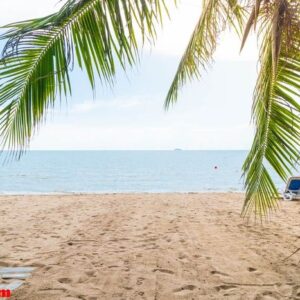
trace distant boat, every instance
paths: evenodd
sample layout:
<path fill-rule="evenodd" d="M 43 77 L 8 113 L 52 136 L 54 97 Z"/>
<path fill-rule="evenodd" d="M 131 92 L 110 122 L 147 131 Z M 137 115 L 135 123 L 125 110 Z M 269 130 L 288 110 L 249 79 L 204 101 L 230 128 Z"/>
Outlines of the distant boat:
<path fill-rule="evenodd" d="M 183 150 L 179 148 L 175 148 L 174 151 L 183 151 Z"/>

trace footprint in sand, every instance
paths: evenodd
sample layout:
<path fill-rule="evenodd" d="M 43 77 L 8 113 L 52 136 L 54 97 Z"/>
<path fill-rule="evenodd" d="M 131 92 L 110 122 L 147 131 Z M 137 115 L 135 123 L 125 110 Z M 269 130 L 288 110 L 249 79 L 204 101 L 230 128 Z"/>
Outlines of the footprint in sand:
<path fill-rule="evenodd" d="M 9 263 L 2 261 L 0 261 L 0 265 L 3 267 L 8 267 L 11 265 Z M 4 258 L 9 256 L 1 256 L 1 258 Z"/>
<path fill-rule="evenodd" d="M 140 277 L 137 279 L 137 283 L 135 284 L 140 285 L 142 285 L 144 280 L 146 279 L 142 277 Z"/>
<path fill-rule="evenodd" d="M 292 299 L 295 299 L 300 300 L 300 286 L 298 285 L 297 285 L 293 287 L 292 294 Z"/>
<path fill-rule="evenodd" d="M 281 295 L 275 292 L 271 291 L 264 291 L 263 293 L 259 294 L 256 295 L 255 300 L 278 300 L 282 299 Z M 291 299 L 300 299 L 298 298 L 294 298 L 294 297 Z"/>
<path fill-rule="evenodd" d="M 152 271 L 154 272 L 159 272 L 167 274 L 174 274 L 174 272 L 170 270 L 157 268 Z"/>
<path fill-rule="evenodd" d="M 225 273 L 215 270 L 214 270 L 210 272 L 212 275 L 216 275 L 229 276 L 227 273 Z"/>
<path fill-rule="evenodd" d="M 107 267 L 110 269 L 115 268 L 119 268 L 119 266 L 117 265 L 111 265 Z"/>
<path fill-rule="evenodd" d="M 195 285 L 189 284 L 190 285 L 185 285 L 177 289 L 173 290 L 173 292 L 177 294 L 184 295 L 188 293 L 189 293 L 197 288 Z"/>
<path fill-rule="evenodd" d="M 252 267 L 249 267 L 248 270 L 250 272 L 254 272 L 258 270 Z"/>
<path fill-rule="evenodd" d="M 73 281 L 69 278 L 61 278 L 57 280 L 59 281 L 57 282 L 69 284 Z"/>
<path fill-rule="evenodd" d="M 181 260 L 181 262 L 186 263 L 190 262 L 189 261 L 187 256 L 183 254 L 180 254 L 178 257 L 179 260 Z"/>
<path fill-rule="evenodd" d="M 223 290 L 227 290 L 234 289 L 237 287 L 234 285 L 229 285 L 225 284 L 227 285 L 223 284 L 225 285 L 216 286 L 215 288 L 218 292 Z"/>
<path fill-rule="evenodd" d="M 95 276 L 95 271 L 93 270 L 88 270 L 90 271 L 86 271 L 85 274 L 89 277 L 95 277 L 96 275 Z"/>

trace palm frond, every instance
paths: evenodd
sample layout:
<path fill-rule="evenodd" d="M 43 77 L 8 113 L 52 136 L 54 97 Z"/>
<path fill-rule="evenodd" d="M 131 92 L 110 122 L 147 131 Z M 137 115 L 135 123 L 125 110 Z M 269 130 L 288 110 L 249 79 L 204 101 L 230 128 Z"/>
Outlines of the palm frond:
<path fill-rule="evenodd" d="M 163 12 L 167 9 L 163 0 L 69 0 L 58 13 L 43 18 L 16 23 L 5 27 L 10 29 L 0 37 L 8 40 L 0 64 L 0 135 L 2 139 L 2 145 L 20 154 L 27 147 L 32 136 L 39 123 L 45 118 L 45 112 L 49 106 L 53 106 L 57 96 L 67 96 L 71 91 L 71 85 L 69 80 L 70 66 L 75 59 L 80 67 L 85 70 L 93 89 L 95 88 L 95 80 L 97 76 L 104 82 L 112 82 L 116 69 L 116 60 L 125 68 L 126 64 L 133 65 L 138 57 L 138 36 L 147 37 L 152 40 L 156 34 L 155 27 L 161 21 Z"/>
<path fill-rule="evenodd" d="M 255 90 L 253 113 L 256 128 L 256 132 L 253 144 L 243 167 L 246 178 L 245 182 L 246 188 L 246 199 L 244 205 L 243 214 L 248 215 L 252 212 L 260 217 L 267 216 L 269 212 L 277 208 L 279 195 L 276 187 L 270 175 L 271 168 L 284 180 L 292 173 L 299 158 L 300 134 L 300 107 L 299 103 L 300 97 L 300 38 L 298 28 L 299 22 L 296 18 L 293 22 L 288 13 L 294 13 L 293 7 L 284 1 L 285 9 L 281 4 L 274 6 L 271 20 L 269 27 L 266 31 L 261 50 L 261 67 Z"/>
<path fill-rule="evenodd" d="M 252 10 L 249 17 L 245 27 L 240 50 L 241 52 L 245 44 L 249 34 L 252 27 L 253 26 L 255 30 L 258 19 L 261 5 L 263 0 L 255 0 L 255 4 L 253 5 Z"/>
<path fill-rule="evenodd" d="M 238 3 L 236 0 L 203 0 L 202 13 L 191 37 L 189 43 L 181 60 L 174 78 L 167 95 L 165 102 L 165 108 L 168 108 L 169 106 L 177 101 L 179 89 L 189 80 L 196 78 L 200 78 L 201 70 L 206 69 L 207 66 L 211 61 L 217 45 L 217 40 L 219 35 L 226 27 L 229 23 L 240 35 L 244 16 L 244 10 Z"/>

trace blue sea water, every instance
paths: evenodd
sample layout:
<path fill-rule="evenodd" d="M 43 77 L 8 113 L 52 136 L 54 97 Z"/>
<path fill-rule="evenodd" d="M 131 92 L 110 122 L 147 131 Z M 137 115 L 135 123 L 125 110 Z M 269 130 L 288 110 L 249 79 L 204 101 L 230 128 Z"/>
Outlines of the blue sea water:
<path fill-rule="evenodd" d="M 49 193 L 100 193 L 155 192 L 191 192 L 214 191 L 243 191 L 242 165 L 247 153 L 246 151 L 29 151 L 18 161 L 11 161 L 1 165 L 0 180 L 0 194 Z M 275 175 L 275 182 L 279 189 L 283 189 L 283 184 Z"/>

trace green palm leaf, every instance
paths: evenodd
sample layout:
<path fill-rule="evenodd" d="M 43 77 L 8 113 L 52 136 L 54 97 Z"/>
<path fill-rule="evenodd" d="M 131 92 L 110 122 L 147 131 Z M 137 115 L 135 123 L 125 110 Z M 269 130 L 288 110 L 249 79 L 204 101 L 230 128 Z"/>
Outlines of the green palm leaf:
<path fill-rule="evenodd" d="M 1 80 L 0 95 L 0 134 L 3 140 L 2 144 L 12 150 L 20 150 L 13 153 L 20 154 L 27 146 L 38 125 L 45 117 L 45 112 L 49 106 L 53 106 L 57 96 L 65 96 L 72 92 L 69 78 L 69 66 L 75 59 L 80 67 L 86 71 L 93 90 L 96 76 L 105 82 L 112 83 L 115 72 L 115 65 L 117 60 L 124 68 L 126 64 L 133 65 L 138 57 L 138 36 L 147 37 L 152 39 L 156 36 L 155 27 L 161 20 L 165 8 L 164 1 L 140 0 L 69 0 L 58 13 L 47 17 L 13 24 L 6 26 L 9 30 L 0 38 L 8 40 L 0 64 L 0 76 Z"/>
<path fill-rule="evenodd" d="M 262 39 L 260 59 L 260 71 L 254 95 L 253 116 L 256 128 L 256 132 L 253 144 L 248 156 L 243 166 L 246 190 L 246 197 L 243 209 L 244 216 L 254 212 L 255 216 L 267 216 L 269 212 L 277 208 L 279 195 L 270 173 L 271 168 L 284 180 L 292 173 L 299 158 L 300 134 L 300 107 L 299 103 L 300 93 L 300 41 L 299 28 L 300 8 L 298 0 L 249 0 L 250 16 L 245 28 L 242 43 L 243 47 L 251 28 L 259 25 L 259 35 Z M 181 61 L 165 102 L 166 109 L 177 100 L 179 89 L 190 79 L 200 77 L 200 72 L 211 60 L 216 47 L 218 35 L 226 25 L 233 26 L 238 32 L 244 18 L 244 10 L 237 5 L 229 5 L 231 1 L 204 0 L 202 14 L 197 24 L 185 53 Z"/>
<path fill-rule="evenodd" d="M 299 31 L 297 32 L 298 20 L 291 21 L 289 16 L 294 6 L 288 6 L 287 2 L 283 10 L 280 6 L 274 6 L 274 15 L 281 13 L 281 18 L 273 18 L 268 30 L 264 31 L 264 38 L 261 50 L 261 68 L 255 89 L 253 113 L 256 129 L 255 138 L 251 149 L 243 167 L 246 178 L 246 198 L 243 211 L 244 216 L 252 211 L 256 215 L 265 216 L 272 210 L 277 208 L 279 195 L 274 183 L 269 173 L 271 168 L 284 180 L 292 173 L 299 158 L 300 134 L 300 107 L 299 103 L 300 97 L 300 53 L 299 49 L 300 43 Z"/>
<path fill-rule="evenodd" d="M 165 101 L 165 107 L 168 108 L 169 106 L 177 101 L 179 89 L 189 80 L 196 78 L 200 78 L 201 73 L 201 69 L 205 69 L 207 65 L 211 62 L 214 53 L 216 49 L 218 36 L 226 27 L 229 23 L 240 35 L 242 27 L 244 14 L 243 9 L 236 0 L 203 0 L 202 13 L 191 37 L 189 43 L 181 60 Z"/>

